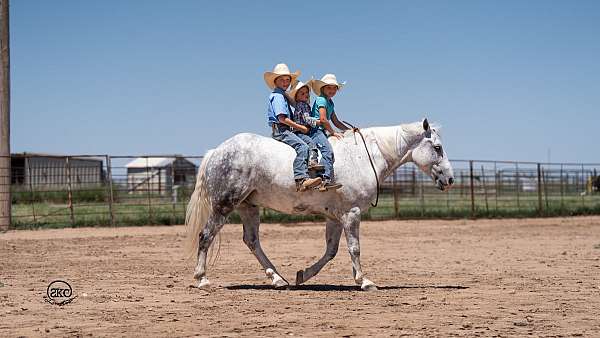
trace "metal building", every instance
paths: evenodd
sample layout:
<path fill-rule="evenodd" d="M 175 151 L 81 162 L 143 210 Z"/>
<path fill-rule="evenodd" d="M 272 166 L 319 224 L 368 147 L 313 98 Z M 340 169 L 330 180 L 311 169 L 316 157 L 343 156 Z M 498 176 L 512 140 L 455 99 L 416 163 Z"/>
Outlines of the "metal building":
<path fill-rule="evenodd" d="M 175 155 L 171 157 L 140 157 L 130 162 L 126 165 L 127 171 L 127 187 L 129 193 L 143 193 L 147 192 L 159 194 L 166 194 L 172 191 L 173 186 L 181 186 L 192 185 L 195 179 L 197 170 L 197 166 L 192 162 L 179 155 Z"/>
<path fill-rule="evenodd" d="M 82 187 L 103 184 L 105 181 L 105 173 L 103 167 L 103 160 L 95 157 L 73 157 L 62 155 L 35 153 L 25 153 L 19 153 L 11 154 L 11 184 L 16 185 L 30 185 L 37 188 L 48 189 L 62 187 L 68 184 L 69 172 L 71 187 Z"/>

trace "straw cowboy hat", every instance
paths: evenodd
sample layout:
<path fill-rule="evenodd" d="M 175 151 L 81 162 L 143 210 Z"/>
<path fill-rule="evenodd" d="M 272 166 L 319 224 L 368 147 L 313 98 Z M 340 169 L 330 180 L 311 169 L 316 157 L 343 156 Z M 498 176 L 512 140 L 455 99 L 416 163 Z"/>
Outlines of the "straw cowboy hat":
<path fill-rule="evenodd" d="M 309 96 L 310 94 L 312 82 L 315 80 L 309 80 L 308 82 L 304 83 L 301 81 L 297 80 L 290 86 L 290 90 L 286 93 L 288 97 L 288 98 L 295 106 L 295 98 L 296 94 L 301 88 L 306 87 L 307 87 L 309 91 Z"/>
<path fill-rule="evenodd" d="M 300 71 L 298 71 L 291 73 L 287 65 L 282 63 L 281 64 L 277 64 L 274 68 L 272 72 L 264 72 L 264 79 L 266 83 L 269 88 L 274 89 L 275 87 L 275 79 L 280 76 L 287 75 L 291 77 L 292 83 L 300 75 Z"/>
<path fill-rule="evenodd" d="M 337 86 L 339 91 L 346 83 L 346 82 L 339 83 L 336 78 L 337 77 L 333 74 L 326 74 L 320 79 L 322 80 L 312 80 L 312 86 L 313 92 L 317 95 L 321 95 L 321 88 L 324 86 L 329 85 L 333 85 Z"/>

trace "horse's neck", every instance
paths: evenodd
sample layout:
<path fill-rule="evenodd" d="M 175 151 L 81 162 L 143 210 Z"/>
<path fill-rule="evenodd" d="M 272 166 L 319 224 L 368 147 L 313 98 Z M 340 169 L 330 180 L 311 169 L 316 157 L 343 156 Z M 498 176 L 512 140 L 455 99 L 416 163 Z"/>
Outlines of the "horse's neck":
<path fill-rule="evenodd" d="M 400 166 L 412 160 L 412 148 L 420 139 L 422 134 L 417 124 L 412 124 L 396 126 L 366 128 L 365 132 L 375 139 L 376 148 L 373 152 L 378 152 L 380 156 L 378 168 L 378 175 L 383 179 L 389 175 Z"/>

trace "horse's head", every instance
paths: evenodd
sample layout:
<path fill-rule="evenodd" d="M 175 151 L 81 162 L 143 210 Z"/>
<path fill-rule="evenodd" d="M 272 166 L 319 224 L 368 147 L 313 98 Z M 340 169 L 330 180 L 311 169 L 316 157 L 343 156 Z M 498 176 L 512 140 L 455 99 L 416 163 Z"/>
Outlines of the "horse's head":
<path fill-rule="evenodd" d="M 453 170 L 444 148 L 438 131 L 430 126 L 426 118 L 422 124 L 423 128 L 422 135 L 419 142 L 412 150 L 412 158 L 413 162 L 434 180 L 437 188 L 443 191 L 450 187 L 454 181 Z"/>

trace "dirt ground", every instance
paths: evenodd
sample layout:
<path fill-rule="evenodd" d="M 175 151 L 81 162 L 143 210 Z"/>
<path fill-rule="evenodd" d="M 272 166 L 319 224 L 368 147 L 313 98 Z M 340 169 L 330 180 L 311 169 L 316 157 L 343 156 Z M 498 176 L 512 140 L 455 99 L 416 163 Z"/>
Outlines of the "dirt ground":
<path fill-rule="evenodd" d="M 377 292 L 361 292 L 352 282 L 350 261 L 343 237 L 338 256 L 305 286 L 283 290 L 273 290 L 255 258 L 243 243 L 241 225 L 226 225 L 223 231 L 220 259 L 208 272 L 214 287 L 210 292 L 190 288 L 193 266 L 182 257 L 184 226 L 154 227 L 93 228 L 6 232 L 0 235 L 0 336 L 298 336 L 478 336 L 600 336 L 600 216 L 550 219 L 363 222 L 361 229 L 362 261 L 367 276 L 381 287 Z M 297 270 L 312 264 L 324 251 L 324 224 L 283 225 L 263 224 L 261 231 L 263 247 L 284 277 L 293 282 Z M 77 297 L 73 302 L 61 307 L 46 303 L 44 298 L 48 284 L 57 278 L 69 281 Z"/>

